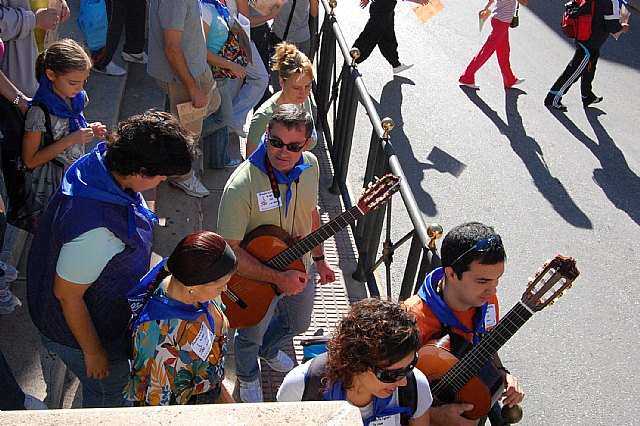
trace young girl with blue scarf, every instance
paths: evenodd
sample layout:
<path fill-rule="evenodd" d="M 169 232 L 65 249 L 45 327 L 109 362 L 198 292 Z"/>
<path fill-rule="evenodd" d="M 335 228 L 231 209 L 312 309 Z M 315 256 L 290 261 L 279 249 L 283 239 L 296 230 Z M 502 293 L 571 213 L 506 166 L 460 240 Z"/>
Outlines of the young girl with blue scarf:
<path fill-rule="evenodd" d="M 433 402 L 427 378 L 415 366 L 420 343 L 415 317 L 401 309 L 397 303 L 372 298 L 363 300 L 353 305 L 349 313 L 340 321 L 328 346 L 327 358 L 321 383 L 325 384 L 322 400 L 345 400 L 359 408 L 365 426 L 400 426 L 404 412 L 409 426 L 421 426 L 430 424 L 429 408 Z M 301 401 L 307 392 L 307 377 L 311 362 L 300 365 L 287 374 L 277 394 L 278 402 Z M 415 378 L 416 396 L 415 408 L 400 406 L 399 387 L 409 386 L 408 376 L 412 373 Z"/>
<path fill-rule="evenodd" d="M 54 192 L 59 185 L 64 171 L 85 153 L 84 144 L 92 141 L 94 136 L 103 139 L 106 133 L 106 127 L 99 122 L 87 124 L 82 112 L 88 101 L 86 93 L 83 89 L 92 65 L 90 58 L 79 44 L 68 38 L 56 42 L 38 56 L 36 63 L 36 75 L 39 81 L 39 87 L 32 101 L 32 105 L 26 115 L 22 154 L 22 160 L 27 168 L 34 169 L 53 161 L 59 166 L 53 177 Z M 46 115 L 42 108 L 46 108 L 50 119 L 50 128 L 51 134 L 47 136 Z"/>

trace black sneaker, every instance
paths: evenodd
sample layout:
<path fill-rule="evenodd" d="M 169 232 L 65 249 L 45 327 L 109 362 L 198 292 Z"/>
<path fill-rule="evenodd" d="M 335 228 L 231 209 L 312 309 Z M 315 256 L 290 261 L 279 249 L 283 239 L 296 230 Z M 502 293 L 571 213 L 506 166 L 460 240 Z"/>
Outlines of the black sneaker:
<path fill-rule="evenodd" d="M 554 109 L 563 112 L 567 112 L 567 110 L 568 110 L 566 106 L 560 102 L 555 103 L 553 102 L 548 102 L 545 100 L 544 104 L 547 108 L 552 109 Z"/>
<path fill-rule="evenodd" d="M 592 93 L 588 96 L 584 98 L 583 99 L 583 105 L 585 108 L 593 104 L 597 104 L 603 100 L 603 97 L 596 96 L 596 95 Z"/>

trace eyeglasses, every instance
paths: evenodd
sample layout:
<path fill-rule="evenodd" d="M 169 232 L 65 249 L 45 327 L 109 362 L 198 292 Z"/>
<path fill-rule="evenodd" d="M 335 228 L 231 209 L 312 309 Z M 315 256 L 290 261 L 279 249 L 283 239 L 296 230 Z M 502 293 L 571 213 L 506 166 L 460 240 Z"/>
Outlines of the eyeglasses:
<path fill-rule="evenodd" d="M 271 146 L 277 149 L 284 147 L 291 152 L 300 152 L 304 147 L 307 141 L 300 143 L 294 143 L 286 144 L 278 138 L 268 135 L 267 138 L 268 141 Z"/>
<path fill-rule="evenodd" d="M 402 379 L 412 372 L 416 365 L 418 361 L 418 354 L 414 353 L 414 358 L 410 364 L 406 367 L 401 369 L 390 370 L 386 370 L 376 367 L 371 367 L 371 369 L 375 375 L 378 380 L 384 383 L 394 383 Z"/>
<path fill-rule="evenodd" d="M 471 247 L 455 259 L 451 264 L 452 266 L 471 251 L 475 251 L 482 252 L 488 251 L 492 247 L 498 247 L 502 245 L 501 237 L 497 234 L 495 234 L 488 238 L 483 239 L 477 242 Z"/>

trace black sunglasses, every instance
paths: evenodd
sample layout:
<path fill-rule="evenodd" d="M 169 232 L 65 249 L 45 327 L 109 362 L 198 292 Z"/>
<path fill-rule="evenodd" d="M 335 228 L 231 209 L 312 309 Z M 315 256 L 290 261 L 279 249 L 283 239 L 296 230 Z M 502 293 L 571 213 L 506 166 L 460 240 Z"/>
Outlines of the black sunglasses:
<path fill-rule="evenodd" d="M 378 367 L 371 367 L 371 369 L 375 375 L 378 380 L 384 383 L 394 383 L 402 379 L 412 372 L 416 365 L 418 361 L 418 354 L 414 353 L 414 358 L 410 364 L 406 367 L 401 369 L 389 370 L 385 370 Z"/>
<path fill-rule="evenodd" d="M 492 247 L 498 247 L 502 245 L 501 238 L 499 234 L 495 234 L 488 238 L 483 239 L 477 242 L 471 247 L 455 259 L 451 264 L 452 266 L 471 251 L 476 251 L 481 252 L 488 251 Z"/>
<path fill-rule="evenodd" d="M 306 143 L 296 143 L 286 144 L 281 140 L 279 138 L 275 138 L 268 135 L 267 138 L 268 141 L 271 146 L 278 149 L 285 147 L 288 151 L 293 152 L 300 152 L 304 147 Z"/>

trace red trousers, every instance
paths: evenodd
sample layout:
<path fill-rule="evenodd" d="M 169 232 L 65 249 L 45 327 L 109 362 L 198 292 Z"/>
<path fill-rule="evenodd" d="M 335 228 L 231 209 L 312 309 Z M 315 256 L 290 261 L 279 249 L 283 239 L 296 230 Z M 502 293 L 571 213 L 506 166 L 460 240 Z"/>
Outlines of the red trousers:
<path fill-rule="evenodd" d="M 510 67 L 509 22 L 505 22 L 492 18 L 491 20 L 492 30 L 487 40 L 479 52 L 472 60 L 459 80 L 463 84 L 475 84 L 475 74 L 495 52 L 503 78 L 504 86 L 511 87 L 517 80 Z"/>

